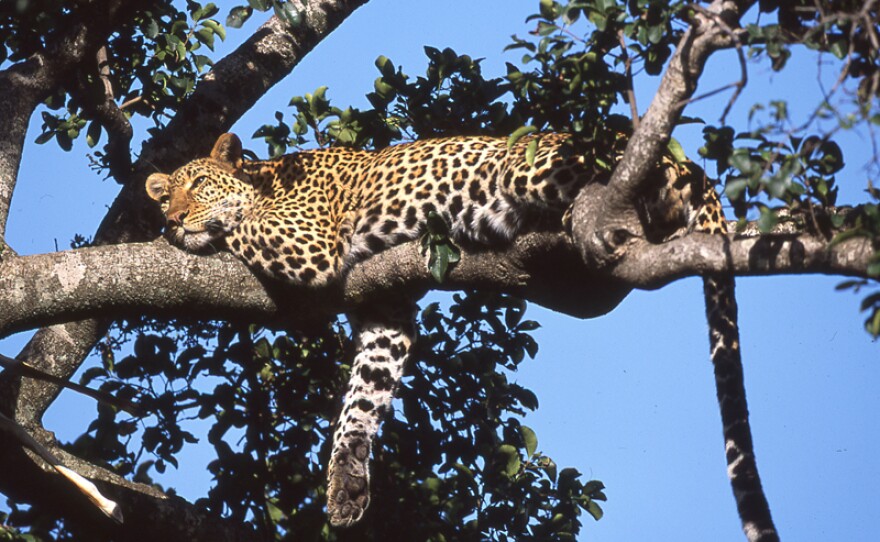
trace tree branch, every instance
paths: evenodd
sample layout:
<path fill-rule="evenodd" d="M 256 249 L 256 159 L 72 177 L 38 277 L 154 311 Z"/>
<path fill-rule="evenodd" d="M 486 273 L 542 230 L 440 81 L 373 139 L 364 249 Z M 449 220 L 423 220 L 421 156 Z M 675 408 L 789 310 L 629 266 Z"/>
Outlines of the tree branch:
<path fill-rule="evenodd" d="M 754 1 L 715 0 L 706 10 L 695 12 L 693 23 L 683 35 L 662 79 L 658 91 L 629 142 L 622 159 L 617 166 L 606 188 L 595 188 L 606 193 L 602 198 L 589 197 L 585 191 L 576 200 L 572 214 L 573 234 L 584 258 L 598 267 L 606 266 L 623 257 L 631 241 L 640 237 L 635 234 L 638 223 L 633 204 L 638 194 L 645 192 L 646 185 L 651 182 L 649 176 L 660 156 L 685 106 L 696 90 L 696 84 L 711 53 L 719 49 L 733 45 L 730 28 L 738 28 L 739 17 Z M 718 20 L 727 22 L 723 27 Z"/>
<path fill-rule="evenodd" d="M 818 237 L 796 234 L 783 234 L 754 237 L 732 237 L 696 233 L 659 245 L 644 244 L 634 250 L 633 257 L 629 256 L 617 264 L 611 274 L 616 278 L 639 289 L 658 289 L 682 277 L 718 272 L 731 273 L 740 276 L 757 276 L 787 274 L 830 274 L 846 276 L 866 277 L 866 269 L 873 251 L 871 241 L 866 238 L 858 238 L 836 245 Z"/>
<path fill-rule="evenodd" d="M 70 76 L 82 60 L 94 54 L 105 41 L 119 20 L 129 18 L 150 0 L 127 2 L 120 0 L 84 2 L 76 16 L 87 23 L 69 25 L 49 49 L 36 53 L 0 72 L 0 116 L 3 128 L 0 132 L 0 240 L 4 237 L 11 199 L 15 187 L 29 120 L 36 107 L 66 79 Z"/>
<path fill-rule="evenodd" d="M 863 277 L 873 250 L 869 240 L 858 238 L 834 245 L 824 239 L 796 233 L 725 237 L 696 233 L 662 244 L 645 243 L 632 247 L 625 259 L 601 273 L 582 262 L 571 240 L 561 233 L 532 233 L 521 236 L 506 250 L 463 249 L 463 258 L 442 285 L 431 277 L 416 241 L 401 245 L 379 254 L 355 267 L 342 284 L 319 290 L 305 290 L 259 279 L 229 253 L 204 256 L 191 255 L 162 242 L 107 246 L 18 258 L 0 265 L 0 302 L 10 309 L 0 315 L 0 337 L 50 322 L 67 321 L 100 315 L 113 318 L 149 314 L 157 316 L 185 316 L 307 326 L 344 311 L 368 299 L 406 290 L 418 296 L 431 289 L 489 288 L 513 293 L 552 309 L 581 318 L 597 317 L 613 309 L 633 288 L 656 289 L 678 279 L 713 272 L 731 272 L 738 275 L 825 273 Z"/>
<path fill-rule="evenodd" d="M 87 80 L 81 75 L 73 78 L 68 87 L 69 92 L 79 100 L 86 111 L 99 122 L 107 134 L 107 143 L 105 147 L 107 163 L 110 174 L 119 182 L 124 184 L 130 176 L 132 165 L 130 147 L 133 131 L 130 121 L 114 99 L 106 46 L 102 46 L 97 51 L 94 64 L 89 67 L 97 78 L 93 84 L 100 84 L 103 90 L 99 95 L 89 88 Z"/>

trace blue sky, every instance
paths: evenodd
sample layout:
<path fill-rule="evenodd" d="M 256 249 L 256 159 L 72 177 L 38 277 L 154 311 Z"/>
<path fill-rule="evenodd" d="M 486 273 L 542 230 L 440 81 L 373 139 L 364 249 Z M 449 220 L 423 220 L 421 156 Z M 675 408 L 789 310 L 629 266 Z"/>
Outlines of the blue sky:
<path fill-rule="evenodd" d="M 736 542 L 743 539 L 727 479 L 699 279 L 687 279 L 655 292 L 635 292 L 609 315 L 586 322 L 530 306 L 529 317 L 541 321 L 539 358 L 525 364 L 515 378 L 536 392 L 542 406 L 524 421 L 537 431 L 540 448 L 562 466 L 575 466 L 588 478 L 601 479 L 607 486 L 606 516 L 598 523 L 586 518 L 581 539 L 607 541 L 659 540 Z M 862 330 L 858 296 L 833 291 L 838 277 L 739 278 L 738 294 L 746 377 L 758 461 L 775 519 L 783 537 L 790 540 L 876 540 L 878 529 L 874 517 L 880 505 L 880 467 L 874 459 L 880 444 L 880 430 L 875 421 L 880 399 L 874 389 L 880 380 L 877 347 Z M 382 53 L 413 75 L 425 69 L 424 45 L 450 48 L 480 58 L 486 75 L 503 75 L 505 61 L 517 63 L 522 53 L 501 53 L 511 34 L 526 34 L 525 17 L 537 9 L 537 0 L 447 0 L 443 2 L 373 0 L 360 9 L 234 127 L 245 139 L 277 110 L 285 111 L 289 99 L 327 84 L 333 104 L 363 106 L 377 74 L 373 62 Z M 23 255 L 65 248 L 75 233 L 92 234 L 118 189 L 112 181 L 102 181 L 88 169 L 84 143 L 65 154 L 52 145 L 27 146 L 9 225 L 9 243 Z M 750 66 L 750 83 L 728 120 L 743 129 L 752 102 L 778 98 L 790 100 L 794 117 L 806 115 L 818 100 L 815 57 L 801 59 L 786 74 L 774 74 L 763 64 Z M 93 402 L 67 392 L 48 413 L 45 426 L 65 439 L 81 433 L 94 411 Z M 865 185 L 862 167 L 871 149 L 863 134 L 844 134 L 848 166 L 841 174 L 843 202 L 857 202 Z M 168 474 L 186 498 L 200 495 L 208 483 L 200 452 L 190 451 L 178 471 Z M 701 86 L 702 92 L 732 82 L 740 70 L 730 54 L 711 59 Z M 729 97 L 726 93 L 690 106 L 685 113 L 715 123 Z M 645 110 L 658 81 L 642 78 L 636 81 L 640 111 Z M 691 157 L 701 142 L 699 126 L 676 132 Z M 15 354 L 23 342 L 22 336 L 0 342 L 0 352 Z M 32 142 L 40 130 L 37 114 L 27 138 Z M 230 31 L 230 43 L 246 33 Z M 250 147 L 264 154 L 263 144 L 255 142 Z"/>

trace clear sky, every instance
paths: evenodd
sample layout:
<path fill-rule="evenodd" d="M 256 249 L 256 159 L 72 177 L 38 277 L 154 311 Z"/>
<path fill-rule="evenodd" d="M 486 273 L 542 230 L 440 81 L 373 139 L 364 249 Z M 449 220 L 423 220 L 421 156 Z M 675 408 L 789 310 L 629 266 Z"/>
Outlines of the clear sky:
<path fill-rule="evenodd" d="M 572 466 L 607 485 L 606 517 L 597 523 L 586 517 L 581 539 L 605 541 L 662 540 L 691 541 L 736 541 L 743 540 L 727 480 L 699 279 L 687 279 L 655 292 L 636 292 L 606 317 L 583 322 L 531 305 L 528 316 L 541 322 L 538 359 L 525 363 L 515 379 L 536 392 L 542 406 L 524 421 L 538 432 L 539 447 L 561 466 Z M 874 458 L 880 445 L 880 429 L 875 421 L 880 399 L 875 389 L 880 380 L 877 347 L 863 331 L 858 296 L 833 291 L 840 278 L 816 277 L 740 278 L 738 294 L 747 386 L 759 466 L 778 528 L 785 540 L 877 540 L 880 468 Z M 443 2 L 371 0 L 326 40 L 285 81 L 266 96 L 234 129 L 246 139 L 277 110 L 285 111 L 289 99 L 327 84 L 333 104 L 363 106 L 377 74 L 373 61 L 383 53 L 414 76 L 425 69 L 423 46 L 448 47 L 484 60 L 484 74 L 503 75 L 505 62 L 518 63 L 521 53 L 502 53 L 510 35 L 532 29 L 523 20 L 537 9 L 537 0 L 447 0 Z M 13 201 L 8 241 L 20 254 L 39 253 L 66 247 L 75 233 L 91 235 L 118 188 L 112 181 L 102 181 L 88 169 L 85 143 L 78 143 L 70 154 L 50 144 L 26 147 L 19 188 Z M 780 76 L 763 64 L 750 66 L 750 83 L 728 121 L 743 130 L 751 103 L 777 98 L 790 100 L 794 117 L 805 115 L 818 101 L 816 58 L 810 56 Z M 82 432 L 95 410 L 92 402 L 67 391 L 46 417 L 46 428 L 69 440 Z M 849 166 L 841 173 L 843 203 L 862 198 L 869 143 L 860 134 L 847 134 L 844 148 Z M 193 449 L 185 454 L 179 471 L 164 478 L 189 499 L 201 495 L 208 484 L 203 455 Z M 713 57 L 701 84 L 702 92 L 734 81 L 739 70 L 732 55 Z M 685 113 L 715 123 L 729 96 L 724 94 L 690 106 Z M 693 158 L 701 141 L 699 125 L 675 133 Z M 636 81 L 640 110 L 644 112 L 658 81 L 640 78 Z M 0 351 L 14 355 L 24 340 L 21 336 L 0 342 Z M 35 116 L 28 138 L 31 142 L 39 133 L 39 116 Z M 230 43 L 247 32 L 229 31 Z M 254 141 L 251 148 L 265 154 L 264 145 Z"/>

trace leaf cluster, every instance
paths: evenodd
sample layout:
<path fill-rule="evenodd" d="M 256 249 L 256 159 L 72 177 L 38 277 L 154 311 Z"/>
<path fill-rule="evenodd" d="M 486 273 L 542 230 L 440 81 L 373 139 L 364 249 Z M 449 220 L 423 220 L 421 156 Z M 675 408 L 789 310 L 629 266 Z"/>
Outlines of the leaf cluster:
<path fill-rule="evenodd" d="M 782 70 L 791 56 L 792 45 L 802 45 L 813 50 L 830 53 L 840 60 L 847 61 L 842 76 L 858 80 L 857 100 L 866 108 L 871 108 L 870 102 L 880 96 L 880 64 L 877 22 L 880 17 L 876 3 L 851 0 L 818 3 L 807 0 L 784 1 L 776 0 L 760 0 L 759 5 L 760 12 L 776 14 L 777 21 L 769 24 L 752 24 L 747 27 L 750 56 L 769 58 L 772 68 L 777 71 Z"/>
<path fill-rule="evenodd" d="M 81 379 L 123 399 L 135 401 L 150 414 L 134 417 L 102 405 L 85 433 L 68 446 L 73 453 L 141 482 L 155 484 L 154 475 L 179 466 L 177 457 L 185 447 L 206 440 L 215 455 L 207 467 L 213 478 L 212 488 L 196 504 L 222 516 L 253 524 L 264 540 L 337 540 L 340 532 L 329 529 L 323 510 L 330 431 L 349 373 L 352 353 L 352 344 L 344 328 L 335 324 L 305 335 L 294 332 L 274 333 L 252 326 L 225 324 L 196 325 L 145 321 L 117 329 L 105 345 L 102 365 L 87 370 Z M 373 505 L 364 523 L 345 535 L 382 539 L 467 540 L 571 540 L 579 532 L 583 510 L 598 520 L 603 486 L 598 482 L 582 482 L 575 469 L 559 469 L 551 458 L 538 450 L 537 434 L 519 421 L 539 403 L 533 393 L 510 379 L 518 364 L 536 354 L 538 346 L 530 334 L 539 324 L 524 318 L 526 303 L 507 296 L 472 293 L 456 296 L 447 313 L 434 303 L 423 310 L 421 336 L 409 375 L 401 388 L 395 416 L 385 424 L 373 461 Z M 36 520 L 45 521 L 45 510 L 15 514 L 15 525 L 34 528 Z"/>
<path fill-rule="evenodd" d="M 413 78 L 406 74 L 387 57 L 381 55 L 375 62 L 381 76 L 374 81 L 374 90 L 366 95 L 373 108 L 364 110 L 350 107 L 343 109 L 331 105 L 325 86 L 312 93 L 292 98 L 289 103 L 294 109 L 292 122 L 285 123 L 283 113 L 275 112 L 276 123 L 263 125 L 255 132 L 254 137 L 264 138 L 273 156 L 284 153 L 288 148 L 316 143 L 321 146 L 340 145 L 361 148 L 381 148 L 402 140 L 450 135 L 506 134 L 520 123 L 509 111 L 509 105 L 500 99 L 510 90 L 504 79 L 484 79 L 479 61 L 448 48 L 443 50 L 425 46 L 428 64 L 424 75 Z"/>
<path fill-rule="evenodd" d="M 806 137 L 789 136 L 785 140 L 768 137 L 759 130 L 736 134 L 730 126 L 706 126 L 703 131 L 705 144 L 699 150 L 700 155 L 715 162 L 717 175 L 726 177 L 725 194 L 731 202 L 736 216 L 742 220 L 750 217 L 750 210 L 759 212 L 758 226 L 765 232 L 770 231 L 777 223 L 777 212 L 768 205 L 774 200 L 783 202 L 793 216 L 809 216 L 810 220 L 806 225 L 816 232 L 830 235 L 832 230 L 843 226 L 843 220 L 831 211 L 837 200 L 838 189 L 835 176 L 845 165 L 842 151 L 838 144 L 828 138 L 813 134 Z"/>
<path fill-rule="evenodd" d="M 104 61 L 90 55 L 81 65 L 77 65 L 59 90 L 46 99 L 41 132 L 36 141 L 42 144 L 54 139 L 63 149 L 70 150 L 74 142 L 84 133 L 89 147 L 96 147 L 105 137 L 109 121 L 97 112 L 97 106 L 109 100 L 129 119 L 144 117 L 157 126 L 172 116 L 213 62 L 203 51 L 202 46 L 213 51 L 216 39 L 225 40 L 227 30 L 214 18 L 220 11 L 215 4 L 189 0 L 184 3 L 167 0 L 157 0 L 152 2 L 133 2 L 130 8 L 133 13 L 110 37 L 104 47 Z M 59 29 L 89 24 L 88 3 L 73 3 L 50 0 L 18 0 L 0 4 L 0 61 L 20 62 L 35 54 L 54 55 L 61 46 Z M 95 152 L 99 165 L 107 167 L 105 153 Z"/>

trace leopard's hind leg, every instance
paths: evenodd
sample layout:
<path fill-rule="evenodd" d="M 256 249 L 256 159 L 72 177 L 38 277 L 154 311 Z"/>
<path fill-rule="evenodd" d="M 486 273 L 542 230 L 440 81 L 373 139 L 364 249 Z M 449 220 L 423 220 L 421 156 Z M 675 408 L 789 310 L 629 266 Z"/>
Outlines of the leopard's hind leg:
<path fill-rule="evenodd" d="M 414 318 L 416 307 L 414 303 L 407 301 L 367 308 L 349 317 L 357 338 L 357 350 L 342 408 L 333 437 L 332 451 L 328 471 L 328 515 L 332 525 L 346 527 L 359 521 L 370 502 L 370 484 L 369 461 L 373 442 L 383 419 L 390 409 L 393 397 L 403 374 L 404 366 L 415 338 Z"/>

